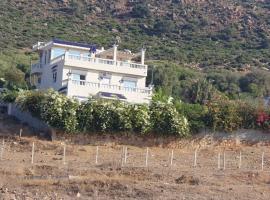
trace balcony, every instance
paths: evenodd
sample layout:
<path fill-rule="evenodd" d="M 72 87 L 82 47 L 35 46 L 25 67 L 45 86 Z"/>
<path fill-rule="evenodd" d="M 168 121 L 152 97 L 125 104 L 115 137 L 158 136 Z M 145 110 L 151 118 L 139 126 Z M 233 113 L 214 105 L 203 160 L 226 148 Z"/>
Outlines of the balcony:
<path fill-rule="evenodd" d="M 42 73 L 42 67 L 40 63 L 34 63 L 36 64 L 32 64 L 31 67 L 31 74 L 40 73 Z"/>
<path fill-rule="evenodd" d="M 147 75 L 147 65 L 142 65 L 140 64 L 121 61 L 116 61 L 108 59 L 94 58 L 87 57 L 69 54 L 65 54 L 65 65 L 67 66 L 71 66 L 90 69 L 106 71 L 124 74 L 136 75 L 146 77 Z"/>
<path fill-rule="evenodd" d="M 124 95 L 127 99 L 128 102 L 139 103 L 148 103 L 151 98 L 152 94 L 152 88 L 147 87 L 143 88 L 132 88 L 120 86 L 118 85 L 104 84 L 93 82 L 82 81 L 74 80 L 64 80 L 63 82 L 63 86 L 67 86 L 68 94 L 69 96 L 84 97 L 88 98 L 91 94 L 93 96 L 100 92 L 104 92 L 120 94 Z"/>

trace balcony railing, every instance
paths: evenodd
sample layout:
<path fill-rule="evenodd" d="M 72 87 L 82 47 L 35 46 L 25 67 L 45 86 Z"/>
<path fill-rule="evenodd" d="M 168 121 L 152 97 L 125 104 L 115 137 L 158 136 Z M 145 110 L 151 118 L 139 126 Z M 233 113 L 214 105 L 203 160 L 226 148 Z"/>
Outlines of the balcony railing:
<path fill-rule="evenodd" d="M 92 63 L 96 63 L 109 65 L 113 65 L 127 67 L 139 69 L 146 69 L 146 65 L 136 64 L 138 63 L 132 63 L 121 61 L 116 61 L 109 59 L 93 58 L 87 57 L 89 56 L 84 56 L 68 54 L 68 59 L 75 60 L 84 61 Z"/>
<path fill-rule="evenodd" d="M 104 91 L 104 92 L 108 91 L 123 92 L 129 92 L 151 95 L 152 93 L 152 88 L 144 87 L 146 88 L 140 88 L 134 87 L 136 88 L 130 87 L 126 87 L 117 85 L 105 84 L 95 82 L 91 82 L 80 80 L 70 80 L 70 82 L 74 85 L 83 86 L 81 87 L 97 88 L 101 90 L 99 91 Z M 68 80 L 64 80 L 63 83 L 63 85 L 66 85 L 67 81 Z"/>
<path fill-rule="evenodd" d="M 42 68 L 42 67 L 40 63 L 34 63 L 36 64 L 32 64 L 31 67 L 31 73 L 40 73 Z"/>

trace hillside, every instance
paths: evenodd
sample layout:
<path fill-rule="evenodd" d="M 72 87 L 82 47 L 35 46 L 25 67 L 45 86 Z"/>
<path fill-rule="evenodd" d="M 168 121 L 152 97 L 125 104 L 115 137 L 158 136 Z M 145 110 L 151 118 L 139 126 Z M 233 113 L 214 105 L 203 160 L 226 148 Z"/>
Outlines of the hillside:
<path fill-rule="evenodd" d="M 116 36 L 121 38 L 120 48 L 127 48 L 134 51 L 140 49 L 144 44 L 147 48 L 147 60 L 164 61 L 168 60 L 181 66 L 186 66 L 198 69 L 215 68 L 235 69 L 239 71 L 249 71 L 252 67 L 265 69 L 270 67 L 270 4 L 269 0 L 163 0 L 85 0 L 1 0 L 0 5 L 0 64 L 1 70 L 19 64 L 28 66 L 31 59 L 36 59 L 29 52 L 32 44 L 39 40 L 48 40 L 53 37 L 69 40 L 88 42 L 107 47 L 114 43 Z M 155 80 L 156 85 L 160 84 Z"/>

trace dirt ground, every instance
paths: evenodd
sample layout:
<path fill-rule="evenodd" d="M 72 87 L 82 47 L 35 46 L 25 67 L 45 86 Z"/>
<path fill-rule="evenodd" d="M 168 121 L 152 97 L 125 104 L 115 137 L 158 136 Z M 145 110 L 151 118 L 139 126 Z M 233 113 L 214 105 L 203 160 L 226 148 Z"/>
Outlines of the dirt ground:
<path fill-rule="evenodd" d="M 270 199 L 270 152 L 268 140 L 252 142 L 233 137 L 219 139 L 209 136 L 199 137 L 182 140 L 160 139 L 155 141 L 142 143 L 140 139 L 133 139 L 126 143 L 124 139 L 111 138 L 111 136 L 93 137 L 87 139 L 70 139 L 52 142 L 33 136 L 25 136 L 21 138 L 13 135 L 18 133 L 21 125 L 10 119 L 2 118 L 0 125 L 0 154 L 2 151 L 2 160 L 0 160 L 0 199 L 8 200 L 13 199 L 118 199 L 198 199 L 202 200 L 207 199 L 225 200 L 234 199 Z M 32 135 L 31 130 L 24 127 L 23 135 Z M 32 152 L 34 142 L 34 155 L 32 164 Z M 4 139 L 4 151 L 1 150 L 3 140 Z M 224 167 L 224 151 L 225 153 L 225 170 Z M 240 163 L 240 151 L 241 153 L 241 166 Z"/>

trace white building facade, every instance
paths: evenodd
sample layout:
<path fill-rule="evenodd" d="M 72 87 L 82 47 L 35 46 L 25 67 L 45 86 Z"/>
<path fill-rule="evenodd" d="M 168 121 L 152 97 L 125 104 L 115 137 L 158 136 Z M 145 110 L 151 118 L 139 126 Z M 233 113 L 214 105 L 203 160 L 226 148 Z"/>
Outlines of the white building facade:
<path fill-rule="evenodd" d="M 70 97 L 76 98 L 80 100 L 86 100 L 90 97 L 98 98 L 115 99 L 132 103 L 148 103 L 151 101 L 152 91 L 152 87 L 146 87 L 147 65 L 144 64 L 145 55 L 145 51 L 143 48 L 140 54 L 132 54 L 130 51 L 121 52 L 117 50 L 117 45 L 114 45 L 113 48 L 106 50 L 104 48 L 98 49 L 92 45 L 70 42 L 55 39 L 47 43 L 42 43 L 40 42 L 33 46 L 33 49 L 39 53 L 39 62 L 31 66 L 31 82 L 38 90 L 53 88 L 53 89 Z M 131 59 L 138 57 L 138 55 L 140 56 L 140 63 L 131 61 Z"/>

